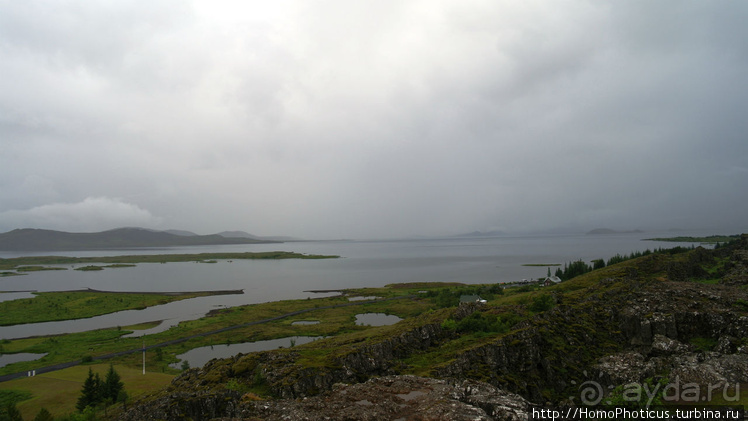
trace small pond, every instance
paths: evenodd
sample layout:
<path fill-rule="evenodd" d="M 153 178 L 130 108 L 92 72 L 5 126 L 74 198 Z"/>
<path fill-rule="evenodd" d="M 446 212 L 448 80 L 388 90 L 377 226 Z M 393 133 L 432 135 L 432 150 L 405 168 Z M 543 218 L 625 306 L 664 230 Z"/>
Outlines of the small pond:
<path fill-rule="evenodd" d="M 372 296 L 349 296 L 351 297 L 347 297 L 349 301 L 357 301 L 374 300 L 379 299 L 382 297 Z"/>
<path fill-rule="evenodd" d="M 0 367 L 19 362 L 32 361 L 40 359 L 47 355 L 46 353 L 36 354 L 38 353 L 18 353 L 14 354 L 0 354 Z"/>
<path fill-rule="evenodd" d="M 389 315 L 382 313 L 366 313 L 362 314 L 356 314 L 356 324 L 366 326 L 382 326 L 391 325 L 396 323 L 402 320 L 402 319 L 394 315 Z"/>
<path fill-rule="evenodd" d="M 311 321 L 295 321 L 290 324 L 294 326 L 301 325 L 315 325 L 320 323 L 321 322 L 317 320 L 315 321 L 309 320 Z"/>
<path fill-rule="evenodd" d="M 180 369 L 184 361 L 187 361 L 191 367 L 201 367 L 210 360 L 216 358 L 228 358 L 241 353 L 245 354 L 253 352 L 265 351 L 279 348 L 305 344 L 323 338 L 321 337 L 294 336 L 290 337 L 261 341 L 232 344 L 228 345 L 226 344 L 207 346 L 193 349 L 183 354 L 177 355 L 181 362 L 170 364 L 172 368 Z"/>

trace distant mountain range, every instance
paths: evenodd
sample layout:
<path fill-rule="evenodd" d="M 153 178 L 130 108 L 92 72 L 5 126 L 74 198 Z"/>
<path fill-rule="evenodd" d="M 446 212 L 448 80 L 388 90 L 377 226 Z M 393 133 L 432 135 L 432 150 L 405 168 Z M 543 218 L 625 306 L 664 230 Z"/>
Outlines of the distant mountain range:
<path fill-rule="evenodd" d="M 241 238 L 257 240 L 265 242 L 274 242 L 297 241 L 303 241 L 303 240 L 295 237 L 287 236 L 258 236 L 242 231 L 223 231 L 215 234 L 227 238 Z M 196 233 L 183 230 L 166 230 L 166 232 L 182 236 L 199 236 Z"/>
<path fill-rule="evenodd" d="M 604 235 L 611 234 L 634 233 L 641 233 L 645 231 L 637 230 L 629 230 L 621 231 L 605 228 L 597 228 L 587 232 L 586 235 Z"/>
<path fill-rule="evenodd" d="M 494 237 L 503 236 L 507 234 L 503 231 L 495 230 L 489 231 L 474 231 L 469 233 L 465 233 L 452 236 L 455 237 L 468 238 L 483 237 Z"/>
<path fill-rule="evenodd" d="M 0 234 L 0 251 L 51 251 L 115 249 L 149 247 L 166 247 L 200 245 L 246 244 L 278 242 L 278 240 L 256 237 L 240 231 L 230 232 L 208 235 L 200 235 L 186 231 L 173 230 L 165 231 L 159 231 L 140 228 L 121 228 L 102 232 L 88 233 L 74 233 L 41 229 L 18 229 Z"/>

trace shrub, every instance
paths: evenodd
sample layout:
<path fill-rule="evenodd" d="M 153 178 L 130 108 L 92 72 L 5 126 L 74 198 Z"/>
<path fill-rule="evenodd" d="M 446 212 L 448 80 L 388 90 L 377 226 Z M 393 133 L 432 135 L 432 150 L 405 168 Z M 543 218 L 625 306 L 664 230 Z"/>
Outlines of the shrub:
<path fill-rule="evenodd" d="M 441 327 L 446 330 L 457 330 L 457 323 L 455 320 L 451 319 L 447 319 L 442 322 Z"/>
<path fill-rule="evenodd" d="M 697 351 L 710 351 L 717 345 L 717 341 L 711 338 L 695 337 L 690 340 L 690 343 L 695 347 Z"/>
<path fill-rule="evenodd" d="M 487 314 L 477 311 L 456 323 L 456 331 L 463 333 L 475 333 L 479 332 L 488 333 L 503 333 L 508 331 L 508 327 L 497 315 Z"/>
<path fill-rule="evenodd" d="M 549 310 L 555 305 L 555 301 L 553 297 L 547 294 L 544 294 L 539 296 L 534 297 L 532 303 L 529 307 L 532 312 L 541 312 Z"/>

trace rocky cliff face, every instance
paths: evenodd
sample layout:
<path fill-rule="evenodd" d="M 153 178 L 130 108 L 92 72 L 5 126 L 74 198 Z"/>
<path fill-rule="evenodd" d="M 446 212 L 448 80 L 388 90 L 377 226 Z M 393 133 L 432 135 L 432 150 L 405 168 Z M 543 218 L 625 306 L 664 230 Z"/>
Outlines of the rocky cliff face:
<path fill-rule="evenodd" d="M 746 278 L 748 237 L 744 236 L 742 245 L 729 250 L 699 250 L 683 257 L 650 256 L 620 270 L 620 276 L 602 279 L 577 290 L 554 293 L 555 307 L 519 322 L 505 334 L 462 350 L 446 362 L 435 362 L 430 375 L 450 381 L 395 375 L 407 371 L 406 357 L 437 351 L 455 339 L 455 332 L 432 321 L 416 324 L 380 341 L 364 341 L 329 358 L 323 366 L 308 365 L 294 349 L 251 354 L 223 360 L 214 360 L 201 369 L 191 369 L 175 380 L 169 391 L 124 413 L 121 420 L 242 419 L 408 419 L 414 413 L 425 419 L 526 419 L 526 402 L 564 404 L 581 402 L 580 385 L 593 380 L 600 388 L 600 400 L 616 386 L 667 377 L 672 381 L 716 387 L 748 382 L 748 289 L 734 286 Z M 280 400 L 254 401 L 251 394 L 243 394 L 222 387 L 231 380 L 246 384 L 260 381 Z M 459 307 L 452 317 L 458 320 L 482 309 L 478 305 Z M 714 275 L 715 269 L 722 284 L 689 281 Z"/>
<path fill-rule="evenodd" d="M 418 350 L 426 349 L 438 343 L 448 335 L 439 325 L 431 324 L 426 324 L 403 333 L 390 339 L 369 345 L 363 345 L 357 351 L 346 354 L 337 359 L 332 367 L 321 370 L 315 367 L 301 368 L 293 364 L 293 358 L 289 358 L 283 369 L 277 369 L 277 364 L 268 365 L 263 374 L 268 383 L 272 385 L 276 394 L 285 398 L 304 396 L 330 389 L 334 383 L 355 383 L 373 376 L 391 375 L 396 373 L 399 364 L 399 360 Z"/>
<path fill-rule="evenodd" d="M 248 408 L 240 406 L 240 393 L 216 389 L 216 385 L 223 385 L 231 379 L 238 379 L 245 383 L 261 380 L 273 394 L 290 402 L 294 398 L 311 396 L 330 390 L 336 385 L 361 383 L 372 376 L 384 376 L 393 375 L 400 364 L 399 360 L 413 352 L 431 347 L 453 334 L 436 324 L 425 324 L 405 331 L 397 335 L 375 343 L 366 343 L 340 356 L 324 367 L 309 367 L 299 363 L 300 354 L 292 350 L 263 352 L 212 360 L 203 367 L 188 370 L 173 381 L 166 394 L 149 402 L 142 402 L 120 417 L 121 420 L 160 420 L 211 419 L 221 415 L 230 417 L 237 416 L 241 413 L 247 414 Z"/>
<path fill-rule="evenodd" d="M 184 419 L 224 421 L 251 420 L 298 420 L 317 421 L 339 419 L 354 421 L 415 420 L 487 421 L 491 420 L 514 421 L 527 421 L 529 403 L 522 397 L 481 382 L 471 381 L 448 381 L 412 376 L 383 376 L 355 385 L 335 384 L 331 390 L 317 396 L 300 399 L 281 399 L 269 401 L 255 401 L 225 393 L 221 394 L 196 393 L 189 397 L 185 395 L 173 396 L 171 400 L 161 400 L 152 405 L 138 407 L 129 412 L 124 419 L 145 421 L 164 419 Z"/>
<path fill-rule="evenodd" d="M 218 383 L 224 383 L 233 378 L 246 383 L 259 379 L 270 388 L 273 395 L 283 398 L 294 398 L 312 395 L 331 389 L 335 383 L 357 383 L 365 380 L 372 376 L 395 375 L 400 365 L 400 360 L 414 352 L 431 347 L 452 334 L 436 324 L 424 324 L 384 340 L 372 343 L 366 342 L 356 347 L 351 351 L 333 358 L 323 367 L 306 365 L 299 361 L 300 354 L 292 350 L 264 352 L 211 361 L 201 368 L 189 370 L 174 380 L 172 388 L 176 390 L 188 390 L 195 385 L 209 387 Z"/>
<path fill-rule="evenodd" d="M 667 374 L 685 383 L 711 384 L 720 387 L 726 383 L 735 384 L 748 382 L 748 318 L 741 309 L 741 303 L 748 300 L 748 291 L 714 285 L 654 281 L 644 284 L 635 280 L 616 281 L 623 284 L 625 302 L 615 301 L 610 295 L 592 296 L 584 303 L 573 306 L 559 306 L 524 328 L 497 341 L 464 352 L 450 364 L 434 371 L 437 377 L 459 378 L 474 377 L 478 367 L 483 380 L 507 390 L 516 392 L 535 402 L 557 401 L 559 396 L 574 396 L 578 384 L 591 379 L 599 382 L 603 390 L 609 390 L 616 386 L 633 382 L 644 383 L 646 379 Z M 705 343 L 709 347 L 700 349 L 691 342 Z"/>

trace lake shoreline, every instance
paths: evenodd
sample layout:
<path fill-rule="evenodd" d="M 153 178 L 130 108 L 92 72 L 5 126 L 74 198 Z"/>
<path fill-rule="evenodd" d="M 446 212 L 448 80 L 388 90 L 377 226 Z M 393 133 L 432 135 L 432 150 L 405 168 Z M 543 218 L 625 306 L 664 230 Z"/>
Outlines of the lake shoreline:
<path fill-rule="evenodd" d="M 213 295 L 221 295 L 244 294 L 244 289 L 228 290 L 210 290 L 188 291 L 120 291 L 100 290 L 89 288 L 84 288 L 82 289 L 69 290 L 53 291 L 61 293 L 84 292 L 88 292 L 108 294 L 128 294 L 151 295 L 157 295 L 176 296 L 196 294 Z M 17 293 L 28 292 L 33 293 L 40 292 L 37 290 L 10 290 L 6 291 L 0 291 L 0 293 Z"/>

